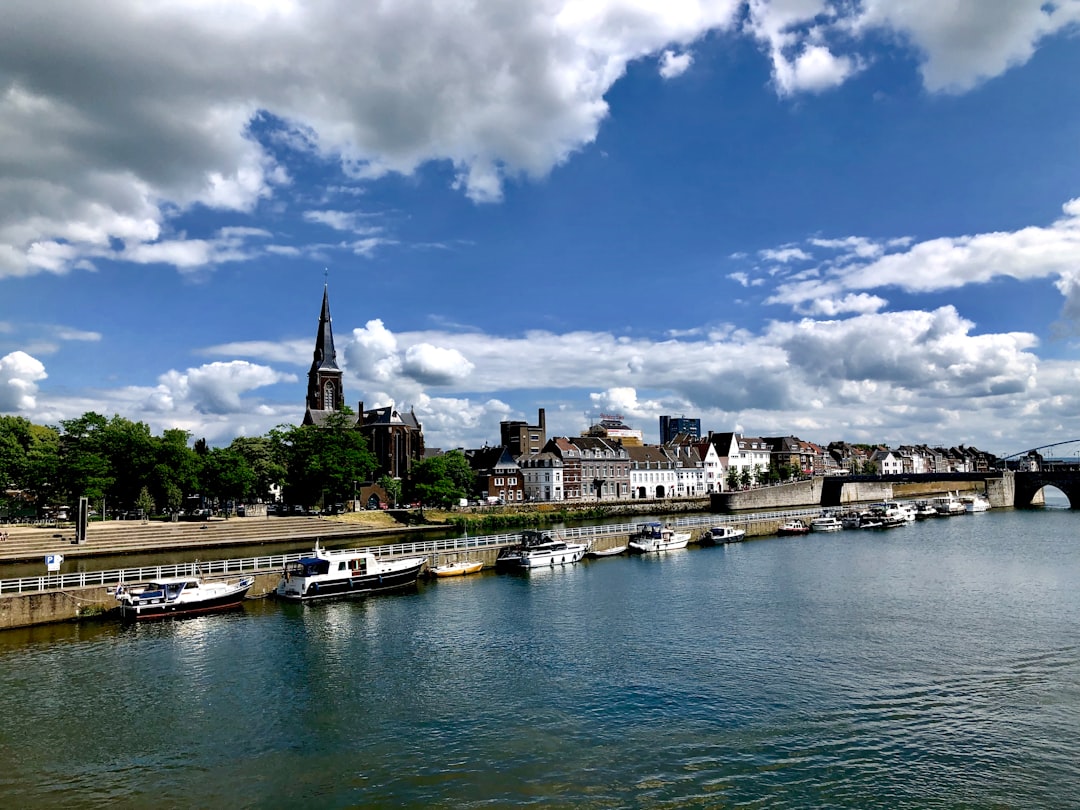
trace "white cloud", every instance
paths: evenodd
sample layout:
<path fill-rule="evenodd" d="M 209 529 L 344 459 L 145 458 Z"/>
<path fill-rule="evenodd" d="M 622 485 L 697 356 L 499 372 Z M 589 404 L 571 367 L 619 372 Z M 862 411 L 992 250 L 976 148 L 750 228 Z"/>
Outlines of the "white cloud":
<path fill-rule="evenodd" d="M 1080 21 L 1080 4 L 1072 0 L 1049 2 L 1042 0 L 914 0 L 898 3 L 887 0 L 863 0 L 863 14 L 853 22 L 853 30 L 880 27 L 897 32 L 909 39 L 924 57 L 921 70 L 925 86 L 932 91 L 961 91 L 1029 60 L 1040 40 Z"/>
<path fill-rule="evenodd" d="M 497 0 L 478 0 L 468 8 L 427 0 L 360 9 L 341 0 L 266 5 L 239 0 L 216 3 L 187 0 L 149 4 L 123 0 L 68 4 L 60 21 L 49 6 L 27 0 L 9 0 L 0 36 L 0 277 L 65 272 L 103 256 L 141 263 L 172 263 L 181 268 L 252 259 L 259 252 L 170 233 L 169 223 L 176 213 L 200 206 L 222 211 L 250 212 L 292 181 L 262 143 L 275 142 L 337 161 L 358 181 L 394 172 L 408 174 L 431 160 L 453 165 L 456 186 L 475 202 L 498 202 L 508 179 L 540 178 L 594 140 L 608 112 L 605 96 L 632 60 L 659 55 L 659 70 L 670 79 L 691 65 L 689 46 L 713 30 L 729 30 L 747 7 L 744 30 L 765 45 L 779 93 L 819 92 L 842 83 L 864 66 L 870 33 L 894 33 L 918 53 L 928 89 L 963 89 L 1027 60 L 1040 41 L 1080 20 L 1077 0 L 980 0 L 844 3 L 819 0 L 691 0 L 654 4 L 631 0 L 521 0 L 511 13 Z M 363 239 L 348 247 L 367 256 L 378 243 Z"/>
<path fill-rule="evenodd" d="M 15 411 L 33 411 L 36 406 L 37 383 L 48 376 L 42 363 L 32 356 L 22 351 L 15 351 L 0 358 L 0 412 Z"/>
<path fill-rule="evenodd" d="M 884 253 L 868 241 L 850 237 L 842 242 L 853 245 L 855 252 L 844 257 L 845 263 L 820 268 L 820 278 L 793 278 L 780 284 L 768 301 L 801 308 L 816 301 L 833 299 L 850 290 L 868 290 L 894 287 L 910 292 L 930 292 L 989 282 L 999 277 L 1027 280 L 1052 277 L 1065 298 L 1064 315 L 1074 317 L 1080 312 L 1077 298 L 1080 261 L 1080 200 L 1071 200 L 1063 206 L 1063 216 L 1047 227 L 1031 226 L 1011 232 L 995 232 L 933 239 L 912 244 L 905 240 L 896 240 L 899 251 Z M 826 240 L 813 240 L 819 244 Z"/>
<path fill-rule="evenodd" d="M 675 78 L 683 74 L 689 69 L 693 62 L 693 55 L 689 52 L 685 52 L 678 54 L 671 50 L 665 50 L 661 56 L 659 67 L 659 72 L 662 78 L 667 79 Z"/>
<path fill-rule="evenodd" d="M 434 346 L 428 343 L 420 343 L 410 347 L 406 350 L 401 368 L 403 373 L 413 379 L 426 385 L 446 385 L 463 382 L 468 378 L 474 366 L 462 353 L 455 349 Z"/>
<path fill-rule="evenodd" d="M 765 260 L 783 263 L 799 260 L 809 260 L 812 256 L 801 249 L 793 246 L 786 246 L 776 249 L 766 249 L 759 251 L 759 255 Z"/>
<path fill-rule="evenodd" d="M 178 408 L 185 404 L 202 414 L 235 414 L 244 408 L 241 396 L 249 391 L 280 382 L 294 382 L 298 379 L 296 375 L 278 372 L 269 367 L 238 360 L 228 362 L 215 362 L 196 368 L 189 368 L 186 372 L 170 371 L 159 378 L 159 386 L 147 399 L 147 407 L 153 410 L 166 411 Z"/>

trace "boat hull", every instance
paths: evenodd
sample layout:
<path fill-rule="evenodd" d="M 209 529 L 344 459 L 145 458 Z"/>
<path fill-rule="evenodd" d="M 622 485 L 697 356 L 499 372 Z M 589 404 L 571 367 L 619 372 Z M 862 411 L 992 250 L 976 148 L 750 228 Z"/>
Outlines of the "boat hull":
<path fill-rule="evenodd" d="M 429 572 L 436 577 L 446 577 L 463 576 L 469 574 L 476 573 L 482 570 L 483 564 L 482 560 L 465 563 L 454 563 L 433 567 Z"/>
<path fill-rule="evenodd" d="M 424 558 L 417 558 L 411 565 L 396 570 L 378 573 L 332 577 L 325 577 L 313 582 L 282 583 L 275 592 L 276 596 L 287 601 L 306 602 L 331 598 L 359 596 L 405 589 L 416 585 L 420 572 L 425 562 Z"/>
<path fill-rule="evenodd" d="M 190 616 L 233 609 L 241 606 L 252 583 L 250 582 L 220 595 L 192 602 L 175 602 L 152 600 L 144 604 L 123 601 L 120 606 L 120 617 L 126 621 L 138 621 L 176 617 Z"/>

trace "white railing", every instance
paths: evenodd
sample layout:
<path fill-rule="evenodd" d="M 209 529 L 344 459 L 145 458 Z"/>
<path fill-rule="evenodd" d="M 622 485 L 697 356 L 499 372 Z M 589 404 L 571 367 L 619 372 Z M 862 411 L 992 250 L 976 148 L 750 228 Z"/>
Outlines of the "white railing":
<path fill-rule="evenodd" d="M 309 553 L 302 552 L 247 558 L 178 563 L 145 567 L 69 573 L 51 573 L 30 577 L 0 579 L 0 595 L 112 585 L 183 576 L 216 576 L 280 571 L 287 563 L 295 561 Z M 452 538 L 367 547 L 350 550 L 372 553 L 380 557 L 411 557 L 501 547 L 518 543 L 521 532 L 504 534 Z M 820 513 L 820 507 L 718 517 L 714 515 L 673 518 L 664 522 L 677 527 L 695 527 L 730 524 L 744 525 Z M 574 539 L 588 542 L 599 538 L 630 534 L 644 519 L 632 523 L 578 527 L 549 532 L 565 539 Z"/>

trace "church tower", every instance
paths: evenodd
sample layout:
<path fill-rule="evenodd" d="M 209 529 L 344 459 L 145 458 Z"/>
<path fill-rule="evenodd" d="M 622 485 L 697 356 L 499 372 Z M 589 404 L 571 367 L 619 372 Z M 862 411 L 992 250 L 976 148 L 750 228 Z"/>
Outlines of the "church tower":
<path fill-rule="evenodd" d="M 324 284 L 324 292 L 312 364 L 308 373 L 308 386 L 304 424 L 321 424 L 327 415 L 343 409 L 344 402 L 343 395 L 342 372 L 337 365 L 329 306 L 327 285 Z"/>

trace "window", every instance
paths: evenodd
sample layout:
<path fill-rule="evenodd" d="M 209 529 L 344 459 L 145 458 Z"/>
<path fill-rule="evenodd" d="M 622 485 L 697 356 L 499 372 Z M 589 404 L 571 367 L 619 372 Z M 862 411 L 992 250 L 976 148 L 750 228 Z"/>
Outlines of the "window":
<path fill-rule="evenodd" d="M 335 400 L 335 389 L 332 381 L 327 381 L 324 386 L 323 401 L 323 408 L 326 410 L 332 410 L 336 409 Z"/>

